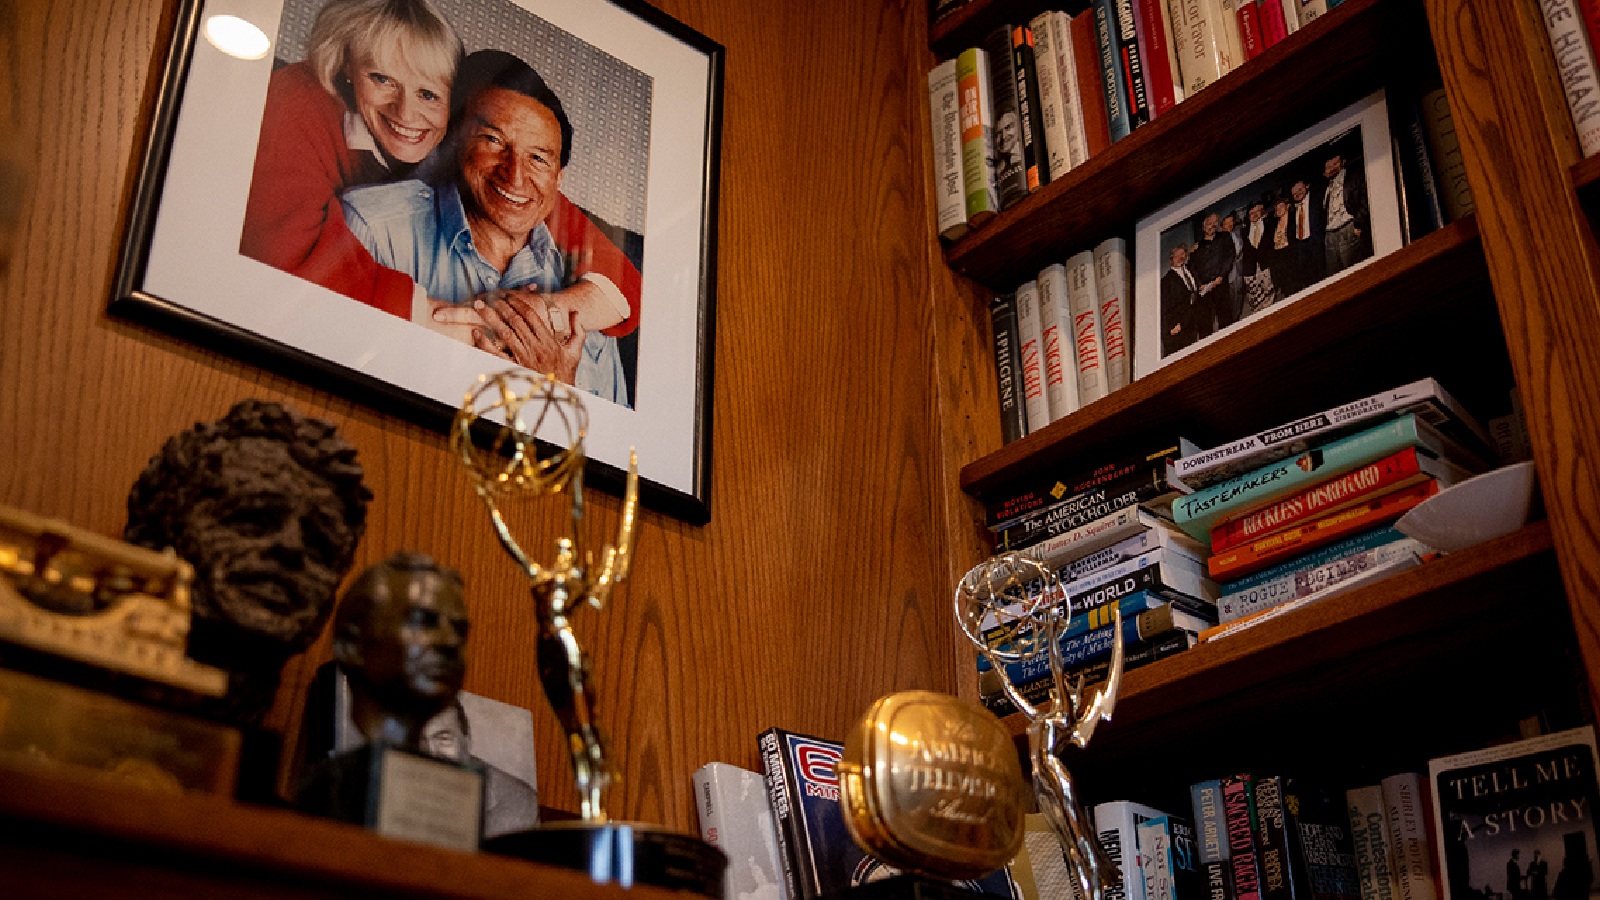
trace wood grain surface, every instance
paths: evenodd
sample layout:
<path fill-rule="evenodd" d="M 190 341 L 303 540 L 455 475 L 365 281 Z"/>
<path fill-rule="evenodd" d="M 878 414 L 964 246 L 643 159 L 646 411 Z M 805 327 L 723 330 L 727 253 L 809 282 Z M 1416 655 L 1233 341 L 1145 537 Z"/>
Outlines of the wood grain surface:
<path fill-rule="evenodd" d="M 600 691 L 600 716 L 623 767 L 614 810 L 625 818 L 695 828 L 689 774 L 708 760 L 756 767 L 755 735 L 772 724 L 834 738 L 879 695 L 900 688 L 951 689 L 955 683 L 944 519 L 958 463 L 945 460 L 933 380 L 925 139 L 926 113 L 922 0 L 833 0 L 784 4 L 665 0 L 659 8 L 727 47 L 719 240 L 712 524 L 698 528 L 645 512 L 633 577 L 605 611 L 579 622 Z M 405 547 L 431 553 L 464 571 L 473 623 L 467 689 L 534 710 L 541 802 L 559 808 L 576 807 L 564 742 L 534 680 L 533 618 L 524 589 L 439 435 L 106 313 L 122 226 L 172 0 L 23 0 L 15 9 L 22 62 L 3 97 L 19 120 L 13 134 L 30 164 L 17 244 L 0 287 L 0 502 L 119 535 L 128 486 L 167 436 L 251 396 L 277 399 L 334 423 L 357 448 L 376 497 L 357 567 Z M 325 641 L 289 668 L 272 724 L 293 733 L 303 686 L 328 651 Z M 511 512 L 519 533 L 554 536 L 561 515 L 555 505 Z M 612 533 L 618 502 L 601 494 L 590 501 L 597 535 Z M 970 346 L 945 357 L 980 359 Z"/>
<path fill-rule="evenodd" d="M 1580 155 L 1538 5 L 1534 0 L 1484 4 L 1469 0 L 1427 0 L 1426 6 L 1477 209 L 1482 242 L 1522 400 L 1574 622 L 1590 673 L 1600 672 L 1600 532 L 1593 505 L 1600 482 L 1600 352 L 1600 268 L 1592 223 L 1583 211 L 1571 181 L 1571 168 Z"/>

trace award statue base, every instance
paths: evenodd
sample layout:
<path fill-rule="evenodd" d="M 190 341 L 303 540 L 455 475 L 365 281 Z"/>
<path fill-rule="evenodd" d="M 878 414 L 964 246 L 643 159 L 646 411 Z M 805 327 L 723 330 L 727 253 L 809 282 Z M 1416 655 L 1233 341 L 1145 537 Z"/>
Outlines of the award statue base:
<path fill-rule="evenodd" d="M 385 744 L 368 744 L 313 765 L 297 796 L 297 805 L 306 812 L 365 826 L 382 835 L 458 850 L 477 851 L 483 830 L 484 774 L 480 767 L 432 758 Z"/>
<path fill-rule="evenodd" d="M 719 849 L 697 838 L 650 825 L 616 822 L 599 824 L 573 821 L 551 823 L 529 830 L 505 834 L 483 842 L 484 851 L 526 860 L 587 871 L 596 884 L 614 883 L 626 888 L 638 884 L 692 892 L 721 900 L 727 859 Z"/>
<path fill-rule="evenodd" d="M 995 900 L 998 895 L 959 886 L 950 882 L 909 875 L 899 875 L 880 881 L 860 885 L 828 896 L 825 900 Z"/>

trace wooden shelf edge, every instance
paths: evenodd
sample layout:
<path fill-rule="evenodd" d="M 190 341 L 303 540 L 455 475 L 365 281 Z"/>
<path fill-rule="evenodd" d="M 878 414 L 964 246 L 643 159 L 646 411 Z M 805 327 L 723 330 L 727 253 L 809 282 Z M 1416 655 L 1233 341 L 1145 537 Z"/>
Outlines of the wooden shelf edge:
<path fill-rule="evenodd" d="M 1397 0 L 1351 0 L 1303 28 L 1054 182 L 1046 185 L 984 226 L 944 249 L 950 268 L 994 289 L 1007 289 L 1016 279 L 1017 256 L 1027 260 L 1038 254 L 1016 249 L 1037 242 L 1038 220 L 1046 218 L 1052 246 L 1093 243 L 1120 232 L 1150 210 L 1254 155 L 1275 140 L 1286 138 L 1321 118 L 1303 110 L 1306 93 L 1325 99 L 1354 100 L 1367 90 L 1342 90 L 1356 83 L 1379 82 L 1383 57 L 1377 39 L 1395 37 L 1396 23 L 1412 10 Z M 1236 109 L 1254 106 L 1268 97 L 1280 110 L 1257 127 L 1241 130 L 1226 127 L 1237 122 Z M 1089 186 L 1116 182 L 1129 190 L 1108 207 L 1104 197 L 1088 204 L 1080 202 Z M 1332 81 L 1311 54 L 1338 54 L 1342 50 L 1341 67 L 1355 77 Z M 1350 49 L 1359 47 L 1364 56 L 1355 60 Z M 986 3 L 971 18 L 990 8 Z M 1287 92 L 1285 83 L 1300 87 Z"/>
<path fill-rule="evenodd" d="M 284 810 L 240 804 L 223 797 L 197 794 L 165 795 L 61 773 L 0 766 L 0 830 L 12 845 L 36 838 L 58 846 L 62 832 L 73 836 L 88 856 L 133 851 L 159 857 L 177 868 L 249 870 L 270 875 L 274 880 L 359 889 L 365 892 L 474 898 L 510 898 L 548 896 L 650 900 L 687 896 L 662 889 L 597 885 L 582 872 L 485 854 L 465 853 L 384 838 L 361 828 Z"/>
<path fill-rule="evenodd" d="M 1450 594 L 1472 582 L 1543 555 L 1553 555 L 1553 539 L 1548 521 L 1540 520 L 1510 534 L 1430 562 L 1384 580 L 1304 607 L 1223 639 L 1201 645 L 1126 674 L 1116 713 L 1107 728 L 1137 726 L 1154 720 L 1174 708 L 1206 702 L 1251 686 L 1251 679 L 1260 684 L 1286 675 L 1283 666 L 1261 666 L 1248 679 L 1215 679 L 1222 670 L 1248 669 L 1267 654 L 1324 641 L 1332 632 L 1361 628 L 1377 636 L 1372 643 L 1402 635 L 1395 626 L 1399 609 L 1421 603 L 1433 606 L 1431 619 L 1449 619 L 1475 613 L 1452 608 Z M 1014 738 L 1025 739 L 1029 722 L 1020 713 L 1005 717 L 1004 723 Z M 1319 654 L 1304 654 L 1301 661 L 1306 668 L 1325 662 Z M 1429 622 L 1406 618 L 1410 631 L 1426 628 Z"/>
<path fill-rule="evenodd" d="M 1403 276 L 1458 268 L 1467 257 L 1482 257 L 1476 218 L 1470 216 L 1423 237 L 1322 288 L 1244 326 L 1215 343 L 1127 385 L 1040 430 L 962 467 L 960 475 L 961 490 L 979 499 L 1023 477 L 1027 469 L 1037 466 L 1040 460 L 1064 455 L 1119 419 L 1140 417 L 1162 405 L 1163 398 L 1180 386 L 1202 376 L 1222 362 L 1250 356 L 1306 323 L 1339 315 L 1340 310 L 1361 298 L 1393 289 L 1391 282 Z"/>

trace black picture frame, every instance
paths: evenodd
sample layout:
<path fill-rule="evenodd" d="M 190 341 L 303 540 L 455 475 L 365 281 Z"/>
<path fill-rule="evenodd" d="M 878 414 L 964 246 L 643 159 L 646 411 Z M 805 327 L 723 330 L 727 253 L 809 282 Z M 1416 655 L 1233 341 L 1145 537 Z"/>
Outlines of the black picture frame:
<path fill-rule="evenodd" d="M 398 418 L 444 433 L 475 375 L 505 369 L 509 363 L 245 255 L 238 248 L 267 85 L 281 61 L 276 38 L 263 59 L 235 59 L 201 33 L 218 9 L 237 15 L 241 7 L 263 8 L 257 28 L 267 35 L 289 6 L 320 8 L 325 0 L 179 0 L 126 225 L 110 312 L 231 357 L 281 373 Z M 644 247 L 635 333 L 627 406 L 605 399 L 589 402 L 588 483 L 615 494 L 623 492 L 629 448 L 638 448 L 642 505 L 693 524 L 709 523 L 719 170 L 724 48 L 647 4 L 622 0 L 439 0 L 437 6 L 466 5 L 533 22 L 586 48 L 591 37 L 608 44 L 594 51 L 594 59 L 627 67 L 648 83 L 649 104 L 643 127 L 649 165 L 644 224 L 625 251 L 631 260 Z M 554 11 L 565 23 L 552 24 L 533 10 Z M 577 130 L 580 112 L 569 110 Z M 553 72 L 545 79 L 560 90 Z"/>

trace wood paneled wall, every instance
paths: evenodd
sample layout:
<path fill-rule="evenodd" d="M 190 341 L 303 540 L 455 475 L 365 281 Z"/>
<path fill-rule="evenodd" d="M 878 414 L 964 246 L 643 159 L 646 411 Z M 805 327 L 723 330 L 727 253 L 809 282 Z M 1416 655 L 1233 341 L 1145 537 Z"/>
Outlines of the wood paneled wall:
<path fill-rule="evenodd" d="M 711 759 L 756 767 L 755 735 L 769 725 L 835 736 L 877 696 L 901 688 L 955 689 L 958 651 L 949 610 L 950 576 L 971 549 L 971 536 L 945 537 L 969 513 L 950 509 L 956 466 L 999 442 L 992 421 L 965 416 L 987 373 L 970 373 L 971 349 L 935 345 L 931 316 L 972 310 L 946 276 L 930 284 L 935 255 L 926 197 L 925 15 L 921 0 L 662 0 L 660 8 L 723 44 L 727 51 L 721 192 L 712 524 L 695 528 L 646 512 L 634 576 L 609 609 L 582 624 L 602 696 L 601 715 L 624 767 L 616 806 L 624 817 L 693 829 L 689 773 Z M 121 533 L 127 488 L 166 436 L 250 396 L 279 399 L 335 423 L 357 448 L 377 496 L 358 568 L 402 547 L 433 553 L 464 571 L 473 621 L 468 689 L 534 709 L 542 802 L 571 810 L 576 802 L 562 740 L 533 677 L 532 616 L 524 590 L 439 435 L 357 406 L 315 386 L 292 381 L 106 314 L 122 225 L 172 0 L 19 0 L 4 92 L 16 154 L 31 165 L 9 268 L 0 276 L 0 501 L 110 534 Z M 327 652 L 326 640 L 292 666 L 273 723 L 294 728 L 296 690 Z M 559 515 L 551 507 L 513 514 L 522 533 L 558 527 Z M 601 494 L 592 501 L 601 535 L 614 527 L 617 501 Z"/>

